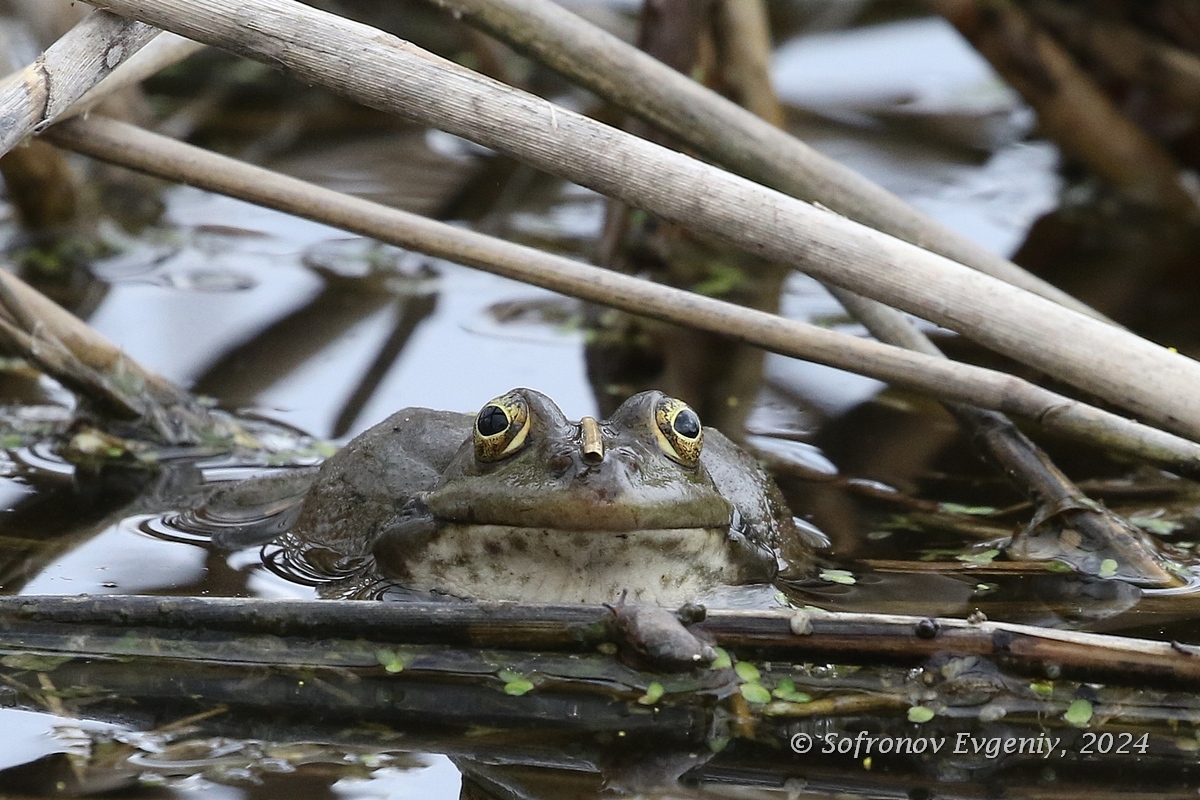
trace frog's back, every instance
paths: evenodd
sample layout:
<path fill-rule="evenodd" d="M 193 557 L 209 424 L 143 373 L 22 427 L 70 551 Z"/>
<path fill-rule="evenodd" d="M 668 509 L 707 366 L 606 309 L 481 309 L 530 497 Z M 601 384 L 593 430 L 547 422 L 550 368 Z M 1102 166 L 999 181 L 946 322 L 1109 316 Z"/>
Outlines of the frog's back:
<path fill-rule="evenodd" d="M 419 408 L 405 408 L 361 434 L 323 464 L 314 485 L 305 498 L 293 532 L 308 544 L 327 547 L 345 556 L 360 556 L 369 553 L 376 533 L 417 493 L 432 489 L 461 445 L 470 437 L 474 418 L 469 414 Z"/>

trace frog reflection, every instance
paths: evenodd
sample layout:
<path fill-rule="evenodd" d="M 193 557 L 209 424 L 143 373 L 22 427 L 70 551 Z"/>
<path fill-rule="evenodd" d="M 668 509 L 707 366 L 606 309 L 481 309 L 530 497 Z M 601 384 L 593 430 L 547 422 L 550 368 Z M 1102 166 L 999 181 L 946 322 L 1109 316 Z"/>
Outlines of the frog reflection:
<path fill-rule="evenodd" d="M 382 573 L 408 589 L 476 599 L 546 603 L 634 601 L 676 606 L 722 586 L 767 582 L 808 557 L 780 493 L 756 462 L 717 430 L 703 428 L 696 413 L 684 403 L 654 390 L 631 397 L 609 419 L 569 421 L 548 396 L 520 387 L 487 403 L 476 416 L 414 407 L 403 410 L 360 435 L 324 464 L 304 499 L 290 537 L 312 564 L 373 558 Z"/>

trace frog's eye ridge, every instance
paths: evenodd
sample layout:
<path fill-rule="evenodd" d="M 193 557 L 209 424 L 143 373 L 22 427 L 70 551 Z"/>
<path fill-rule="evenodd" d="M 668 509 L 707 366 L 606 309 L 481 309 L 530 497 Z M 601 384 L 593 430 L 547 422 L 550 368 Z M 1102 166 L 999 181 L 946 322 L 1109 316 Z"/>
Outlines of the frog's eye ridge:
<path fill-rule="evenodd" d="M 491 401 L 483 407 L 476 417 L 473 434 L 476 459 L 481 462 L 493 462 L 502 460 L 520 451 L 526 442 L 530 424 L 529 410 L 525 398 L 517 392 L 511 392 Z"/>
<path fill-rule="evenodd" d="M 703 429 L 698 416 L 687 404 L 680 400 L 668 397 L 663 397 L 656 403 L 654 415 L 654 427 L 657 440 L 661 450 L 670 458 L 685 467 L 694 467 L 698 465 L 703 442 Z"/>

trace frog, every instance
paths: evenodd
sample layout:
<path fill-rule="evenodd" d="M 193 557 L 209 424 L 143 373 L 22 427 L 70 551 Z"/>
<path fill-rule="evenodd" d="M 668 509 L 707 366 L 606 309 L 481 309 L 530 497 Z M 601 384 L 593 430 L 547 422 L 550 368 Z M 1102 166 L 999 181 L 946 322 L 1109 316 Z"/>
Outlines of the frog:
<path fill-rule="evenodd" d="M 603 421 L 588 415 L 572 422 L 547 395 L 522 386 L 490 400 L 475 414 L 420 408 L 404 408 L 356 437 L 323 464 L 304 497 L 289 535 L 315 564 L 372 560 L 382 575 L 409 591 L 463 599 L 551 604 L 633 602 L 668 607 L 692 602 L 721 587 L 771 583 L 782 570 L 801 568 L 809 553 L 779 489 L 754 458 L 717 430 L 702 425 L 696 412 L 682 401 L 655 390 L 633 395 Z"/>

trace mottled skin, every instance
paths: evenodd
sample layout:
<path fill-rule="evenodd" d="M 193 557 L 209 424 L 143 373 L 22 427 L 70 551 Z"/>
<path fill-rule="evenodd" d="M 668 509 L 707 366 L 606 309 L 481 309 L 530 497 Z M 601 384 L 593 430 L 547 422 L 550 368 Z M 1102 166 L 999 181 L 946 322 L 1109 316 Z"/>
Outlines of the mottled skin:
<path fill-rule="evenodd" d="M 690 465 L 669 458 L 654 430 L 655 410 L 665 399 L 658 391 L 636 395 L 598 426 L 604 449 L 601 459 L 584 454 L 582 425 L 569 421 L 549 398 L 526 388 L 509 394 L 528 409 L 529 429 L 518 450 L 493 462 L 479 459 L 475 416 L 416 408 L 405 409 L 359 436 L 326 462 L 303 504 L 292 534 L 306 545 L 351 558 L 374 555 L 384 573 L 409 587 L 483 599 L 509 599 L 530 602 L 615 602 L 627 589 L 630 599 L 675 605 L 720 585 L 771 581 L 777 571 L 780 540 L 795 537 L 791 517 L 772 481 L 752 459 L 716 430 L 705 429 L 698 464 Z"/>

